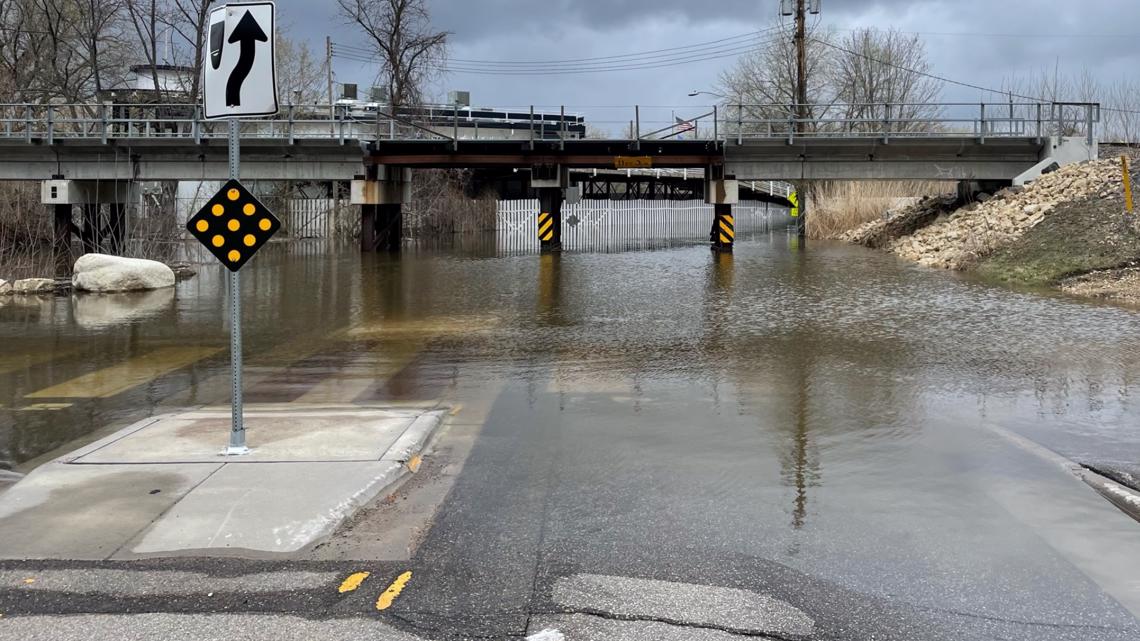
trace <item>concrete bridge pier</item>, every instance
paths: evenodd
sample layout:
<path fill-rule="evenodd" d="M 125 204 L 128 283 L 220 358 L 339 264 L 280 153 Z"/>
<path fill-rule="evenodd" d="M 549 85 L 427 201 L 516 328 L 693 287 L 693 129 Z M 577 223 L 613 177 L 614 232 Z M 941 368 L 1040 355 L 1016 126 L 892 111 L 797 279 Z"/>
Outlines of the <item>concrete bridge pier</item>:
<path fill-rule="evenodd" d="M 569 169 L 558 165 L 536 165 L 531 167 L 531 186 L 537 193 L 539 201 L 539 209 L 537 223 L 537 229 L 540 242 L 540 248 L 542 252 L 560 251 L 562 247 L 561 241 L 562 221 L 562 206 L 564 198 L 564 189 L 569 186 Z"/>
<path fill-rule="evenodd" d="M 705 187 L 705 203 L 714 205 L 714 217 L 710 234 L 711 247 L 714 251 L 723 252 L 732 252 L 735 238 L 735 222 L 731 206 L 739 202 L 739 192 L 738 183 L 734 176 L 726 176 L 723 172 L 723 167 L 714 166 L 706 168 Z"/>
<path fill-rule="evenodd" d="M 361 207 L 360 249 L 364 253 L 383 251 L 398 252 L 401 248 L 403 234 L 402 229 L 402 206 L 411 200 L 411 168 L 381 165 L 369 169 L 369 176 L 358 177 L 352 181 L 350 203 Z"/>
<path fill-rule="evenodd" d="M 55 278 L 62 279 L 69 278 L 73 264 L 71 248 L 72 236 L 78 236 L 82 243 L 84 252 L 106 251 L 113 254 L 121 253 L 125 242 L 125 206 L 130 197 L 131 183 L 127 181 L 115 181 L 69 180 L 57 175 L 53 179 L 41 181 L 41 203 L 52 208 L 54 234 L 53 245 L 55 260 Z M 76 226 L 72 219 L 72 210 L 77 204 L 82 208 L 82 227 Z M 101 219 L 101 207 L 104 203 L 108 206 L 108 223 L 104 226 Z"/>

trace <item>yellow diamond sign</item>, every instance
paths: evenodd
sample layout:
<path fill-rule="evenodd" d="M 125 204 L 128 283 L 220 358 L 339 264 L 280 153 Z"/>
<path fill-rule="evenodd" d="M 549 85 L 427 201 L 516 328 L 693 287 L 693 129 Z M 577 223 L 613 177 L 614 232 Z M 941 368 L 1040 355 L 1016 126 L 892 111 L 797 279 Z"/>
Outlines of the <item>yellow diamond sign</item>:
<path fill-rule="evenodd" d="M 281 228 L 281 222 L 237 180 L 230 180 L 187 222 L 187 230 L 230 270 L 236 272 Z"/>

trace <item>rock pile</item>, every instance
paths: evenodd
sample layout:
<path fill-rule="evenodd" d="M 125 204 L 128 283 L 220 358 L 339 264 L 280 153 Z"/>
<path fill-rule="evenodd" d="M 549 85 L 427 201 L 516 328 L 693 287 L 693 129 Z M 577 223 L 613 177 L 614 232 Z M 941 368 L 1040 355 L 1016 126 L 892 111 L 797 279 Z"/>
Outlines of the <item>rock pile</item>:
<path fill-rule="evenodd" d="M 933 222 L 940 216 L 953 210 L 957 203 L 957 197 L 950 195 L 924 197 L 901 208 L 888 210 L 883 218 L 866 223 L 841 235 L 840 240 L 873 248 L 880 248 L 901 237 L 910 235 Z"/>
<path fill-rule="evenodd" d="M 1023 189 L 1006 187 L 984 202 L 972 203 L 959 209 L 944 220 L 938 220 L 910 235 L 892 240 L 884 246 L 888 251 L 927 266 L 959 270 L 1020 237 L 1036 225 L 1059 203 L 1094 197 L 1104 198 L 1122 192 L 1122 179 L 1118 160 L 1100 160 L 1085 163 L 1069 165 L 1040 178 Z"/>

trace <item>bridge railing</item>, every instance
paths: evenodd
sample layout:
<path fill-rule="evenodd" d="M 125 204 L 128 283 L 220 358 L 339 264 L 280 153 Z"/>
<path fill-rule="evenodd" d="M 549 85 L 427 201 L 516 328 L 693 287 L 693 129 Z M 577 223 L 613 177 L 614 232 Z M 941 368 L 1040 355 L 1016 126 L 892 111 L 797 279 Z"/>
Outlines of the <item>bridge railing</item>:
<path fill-rule="evenodd" d="M 1090 142 L 1094 139 L 1096 126 L 1100 121 L 1100 106 L 1096 103 L 999 102 L 993 103 L 843 103 L 807 106 L 802 118 L 796 105 L 782 104 L 730 104 L 724 106 L 718 129 L 720 139 L 739 142 L 754 139 L 851 138 L 859 139 L 927 138 L 973 136 L 980 139 L 1009 137 L 1040 138 L 1051 136 L 1087 136 Z"/>

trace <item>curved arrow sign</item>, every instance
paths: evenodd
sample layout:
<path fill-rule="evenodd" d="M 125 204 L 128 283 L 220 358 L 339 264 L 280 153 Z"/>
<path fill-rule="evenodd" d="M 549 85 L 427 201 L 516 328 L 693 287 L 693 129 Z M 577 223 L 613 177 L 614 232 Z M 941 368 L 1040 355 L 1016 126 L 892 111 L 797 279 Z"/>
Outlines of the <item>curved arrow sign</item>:
<path fill-rule="evenodd" d="M 203 62 L 203 102 L 205 118 L 248 117 L 270 115 L 278 111 L 274 54 L 275 8 L 272 2 L 229 3 L 211 11 L 208 32 L 208 45 Z"/>

